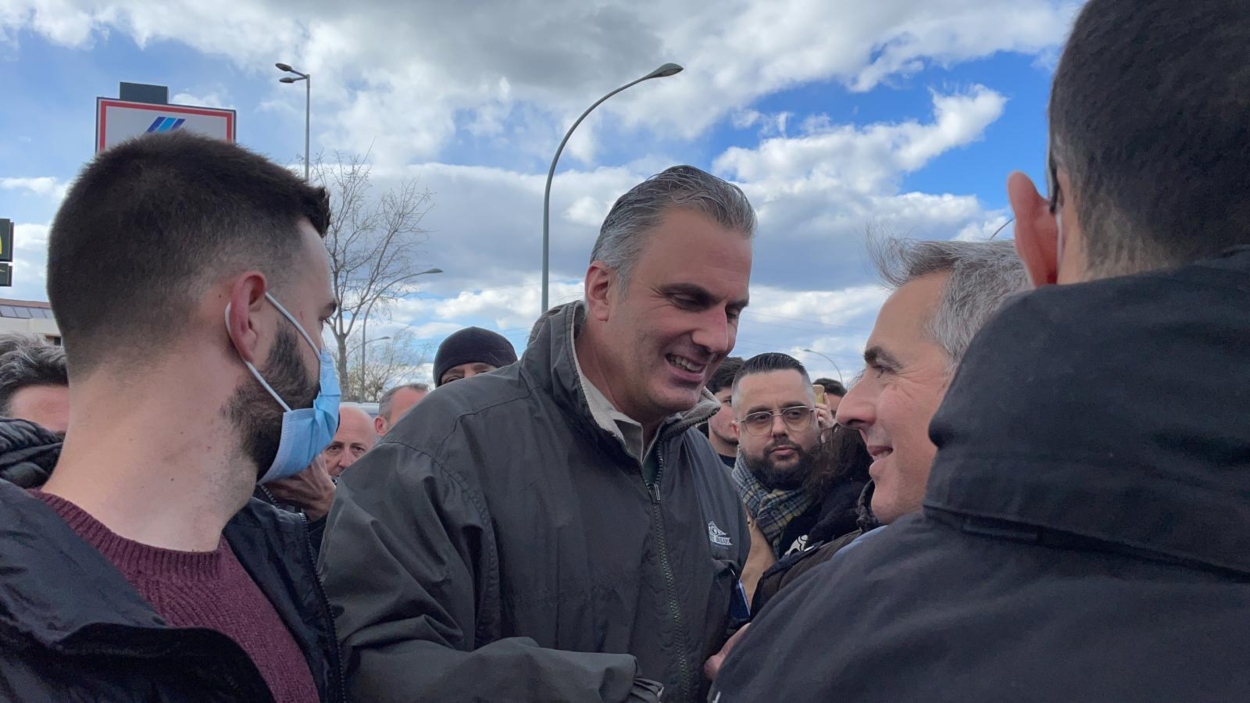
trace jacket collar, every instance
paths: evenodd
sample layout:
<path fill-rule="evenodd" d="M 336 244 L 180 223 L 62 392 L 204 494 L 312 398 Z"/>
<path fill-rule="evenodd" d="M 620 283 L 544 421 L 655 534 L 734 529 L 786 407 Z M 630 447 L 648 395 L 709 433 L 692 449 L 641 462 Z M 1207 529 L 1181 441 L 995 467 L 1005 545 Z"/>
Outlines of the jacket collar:
<path fill-rule="evenodd" d="M 1174 270 L 1038 290 L 1009 303 L 975 338 L 930 429 L 938 449 L 925 500 L 926 511 L 1028 527 L 1039 541 L 1049 534 L 1092 540 L 1102 548 L 1250 574 L 1250 501 L 1250 426 L 1244 413 L 1250 394 L 1250 344 L 1246 344 L 1250 303 L 1250 249 L 1239 249 L 1218 258 Z"/>
<path fill-rule="evenodd" d="M 60 438 L 40 426 L 23 420 L 0 418 L 0 478 L 24 488 L 33 488 L 45 483 L 59 457 L 62 444 Z"/>
<path fill-rule="evenodd" d="M 584 321 L 586 310 L 583 302 L 577 301 L 559 307 L 557 312 L 550 313 L 540 323 L 540 330 L 523 355 L 521 365 L 529 374 L 550 384 L 557 403 L 569 410 L 585 424 L 603 434 L 614 435 L 606 423 L 611 423 L 612 419 L 602 412 L 596 414 L 587 398 L 576 358 L 574 341 Z M 676 414 L 665 420 L 658 436 L 660 441 L 666 441 L 711 418 L 720 409 L 715 397 L 704 389 L 700 401 L 690 410 Z"/>
<path fill-rule="evenodd" d="M 10 482 L 0 480 L 0 525 L 6 538 L 0 541 L 0 566 L 5 571 L 4 588 L 0 590 L 0 627 L 18 632 L 44 646 L 58 648 L 85 631 L 101 631 L 115 627 L 164 628 L 167 624 L 130 585 L 118 570 L 97 551 L 80 538 L 45 504 Z"/>

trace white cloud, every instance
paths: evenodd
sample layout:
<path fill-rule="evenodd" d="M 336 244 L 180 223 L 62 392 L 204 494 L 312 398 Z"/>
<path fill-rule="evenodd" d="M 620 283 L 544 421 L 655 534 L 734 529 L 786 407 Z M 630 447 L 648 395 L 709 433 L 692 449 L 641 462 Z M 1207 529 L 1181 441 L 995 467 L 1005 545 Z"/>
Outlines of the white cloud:
<path fill-rule="evenodd" d="M 913 120 L 895 124 L 878 123 L 864 127 L 828 124 L 827 120 L 808 121 L 803 137 L 779 137 L 766 140 L 754 149 L 733 147 L 715 161 L 715 168 L 741 180 L 754 183 L 766 182 L 785 183 L 794 188 L 796 178 L 864 193 L 879 192 L 902 174 L 915 171 L 940 154 L 978 139 L 986 127 L 1000 117 L 1006 105 L 1006 98 L 982 86 L 974 86 L 964 94 L 946 95 L 933 93 L 934 121 L 923 125 Z"/>
<path fill-rule="evenodd" d="M 417 337 L 435 341 L 468 323 L 494 327 L 521 344 L 538 313 L 542 194 L 550 153 L 572 120 L 599 96 L 671 59 L 687 67 L 677 76 L 642 84 L 606 102 L 571 140 L 551 193 L 552 303 L 577 299 L 593 240 L 610 205 L 632 185 L 676 161 L 655 143 L 683 147 L 718 124 L 758 132 L 760 143 L 699 156 L 744 188 L 759 212 L 751 306 L 744 317 L 737 354 L 809 348 L 829 355 L 848 374 L 858 367 L 864 336 L 884 295 L 865 262 L 862 244 L 867 228 L 922 238 L 984 238 L 1005 221 L 1005 212 L 987 212 L 974 193 L 906 192 L 903 180 L 943 155 L 977 141 L 1008 106 L 1003 93 L 981 85 L 932 93 L 932 115 L 904 115 L 874 123 L 838 123 L 826 115 L 796 114 L 760 99 L 820 83 L 860 91 L 905 83 L 923 67 L 953 65 L 1007 51 L 1047 59 L 1060 43 L 1077 3 L 1048 0 L 801 0 L 698 2 L 691 0 L 549 0 L 537 13 L 531 5 L 490 0 L 472 4 L 370 0 L 351 4 L 260 0 L 226 8 L 179 0 L 158 4 L 129 0 L 0 0 L 0 39 L 31 31 L 64 46 L 86 49 L 101 41 L 124 36 L 142 45 L 174 41 L 234 64 L 239 81 L 263 77 L 269 87 L 258 107 L 303 123 L 303 92 L 274 82 L 273 61 L 284 60 L 315 76 L 316 146 L 372 154 L 377 189 L 415 174 L 435 192 L 435 206 L 423 223 L 431 232 L 421 265 L 437 265 L 447 273 L 421 281 L 423 294 L 402 301 L 369 331 L 407 328 Z M 214 106 L 235 105 L 242 89 L 190 80 L 173 101 Z M 67 186 L 55 178 L 0 178 L 0 190 L 60 199 Z M 41 278 L 43 266 L 38 230 L 19 228 L 19 255 Z M 606 168 L 596 160 L 607 146 L 623 164 Z M 451 149 L 465 149 L 476 166 L 452 163 Z M 804 356 L 816 373 L 831 372 L 814 354 Z"/>
<path fill-rule="evenodd" d="M 987 241 L 991 239 L 1010 239 L 1014 237 L 1014 222 L 1005 211 L 986 213 L 984 221 L 970 223 L 953 238 L 962 241 Z"/>
<path fill-rule="evenodd" d="M 46 255 L 49 224 L 15 223 L 14 239 L 13 286 L 7 289 L 0 288 L 0 297 L 28 300 L 46 300 Z"/>
<path fill-rule="evenodd" d="M 68 189 L 68 184 L 55 177 L 0 177 L 0 190 L 18 191 L 42 197 L 50 198 L 58 202 L 63 199 Z"/>
<path fill-rule="evenodd" d="M 754 287 L 823 291 L 871 283 L 871 272 L 862 252 L 867 229 L 923 238 L 947 238 L 983 227 L 1002 213 L 986 213 L 975 196 L 897 191 L 900 177 L 942 153 L 974 141 L 1003 109 L 1004 98 L 988 89 L 976 88 L 953 95 L 933 95 L 934 115 L 927 123 L 915 120 L 857 126 L 825 123 L 817 130 L 796 137 L 767 139 L 756 149 L 733 148 L 716 161 L 718 170 L 737 179 L 758 209 L 760 224 L 755 246 Z M 423 291 L 457 300 L 457 314 L 476 315 L 509 327 L 527 326 L 539 312 L 539 288 L 534 276 L 540 270 L 542 197 L 546 174 L 432 162 L 403 169 L 375 168 L 375 186 L 380 190 L 399 177 L 417 175 L 436 192 L 436 206 L 422 223 L 430 232 L 422 262 L 441 267 L 446 273 L 423 281 Z M 552 189 L 551 264 L 555 286 L 581 280 L 604 215 L 623 192 L 672 161 L 657 156 L 623 167 L 558 172 Z"/>
<path fill-rule="evenodd" d="M 0 34 L 32 31 L 66 47 L 89 47 L 99 37 L 124 34 L 143 46 L 160 41 L 178 41 L 206 54 L 223 57 L 247 73 L 266 72 L 277 57 L 315 75 L 324 147 L 361 151 L 375 140 L 378 154 L 396 164 L 437 158 L 462 128 L 472 136 L 501 133 L 506 115 L 531 105 L 544 116 L 547 150 L 591 100 L 671 59 L 686 66 L 683 74 L 642 84 L 608 102 L 578 132 L 569 147 L 570 155 L 590 163 L 605 114 L 628 129 L 643 127 L 687 139 L 760 98 L 802 84 L 828 80 L 864 92 L 885 81 L 908 76 L 928 65 L 948 66 L 1001 52 L 1044 53 L 1060 43 L 1077 3 L 1046 0 L 893 0 L 886 2 L 803 0 L 699 2 L 695 0 L 549 0 L 538 13 L 530 4 L 483 0 L 469 10 L 454 2 L 373 0 L 347 5 L 319 1 L 259 0 L 226 8 L 187 0 L 152 3 L 135 0 L 9 0 L 0 12 Z M 297 96 L 278 93 L 278 100 L 295 100 Z"/>
<path fill-rule="evenodd" d="M 201 93 L 179 92 L 170 99 L 171 104 L 180 105 L 231 109 L 236 108 L 224 88 L 217 88 Z"/>

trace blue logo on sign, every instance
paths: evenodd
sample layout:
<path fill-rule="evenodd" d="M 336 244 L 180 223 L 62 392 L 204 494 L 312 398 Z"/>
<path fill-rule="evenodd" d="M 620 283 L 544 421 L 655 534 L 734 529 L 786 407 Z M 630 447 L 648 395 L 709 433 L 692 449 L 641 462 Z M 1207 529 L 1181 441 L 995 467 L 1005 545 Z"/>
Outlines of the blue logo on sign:
<path fill-rule="evenodd" d="M 186 121 L 184 118 L 165 117 L 157 117 L 145 132 L 150 133 L 154 133 L 167 132 L 179 129 Z"/>

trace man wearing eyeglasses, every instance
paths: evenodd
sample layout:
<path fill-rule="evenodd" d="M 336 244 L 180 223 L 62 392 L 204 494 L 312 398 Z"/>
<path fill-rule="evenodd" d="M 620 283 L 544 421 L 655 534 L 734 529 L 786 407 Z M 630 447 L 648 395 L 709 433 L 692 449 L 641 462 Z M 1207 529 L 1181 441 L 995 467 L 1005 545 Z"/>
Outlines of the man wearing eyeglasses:
<path fill-rule="evenodd" d="M 734 416 L 733 427 L 739 445 L 738 460 L 732 473 L 750 518 L 768 542 L 774 557 L 781 557 L 810 528 L 815 516 L 809 509 L 817 498 L 804 489 L 804 484 L 814 467 L 814 450 L 818 447 L 821 430 L 834 424 L 828 406 L 816 404 L 814 391 L 806 369 L 793 357 L 780 353 L 764 353 L 749 359 L 738 373 L 733 385 L 732 402 Z"/>

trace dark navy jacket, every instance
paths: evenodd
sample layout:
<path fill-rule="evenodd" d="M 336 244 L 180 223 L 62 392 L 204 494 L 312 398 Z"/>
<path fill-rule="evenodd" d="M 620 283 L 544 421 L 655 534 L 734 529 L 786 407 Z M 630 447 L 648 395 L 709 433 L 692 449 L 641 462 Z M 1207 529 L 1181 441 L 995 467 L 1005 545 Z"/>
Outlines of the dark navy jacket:
<path fill-rule="evenodd" d="M 930 429 L 938 448 L 923 511 L 875 532 L 796 582 L 760 613 L 724 666 L 711 699 L 718 701 L 957 701 L 964 703 L 1014 701 L 1250 701 L 1250 413 L 1250 248 L 1176 270 L 1038 290 L 1011 303 L 976 337 Z"/>

